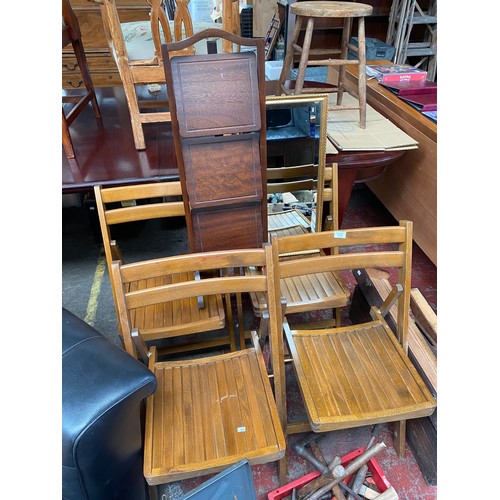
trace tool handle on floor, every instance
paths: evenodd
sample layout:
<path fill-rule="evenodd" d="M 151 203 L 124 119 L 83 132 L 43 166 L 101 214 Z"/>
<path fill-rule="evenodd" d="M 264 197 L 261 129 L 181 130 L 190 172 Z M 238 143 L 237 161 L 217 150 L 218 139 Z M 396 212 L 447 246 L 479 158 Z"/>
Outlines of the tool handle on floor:
<path fill-rule="evenodd" d="M 317 500 L 325 493 L 330 490 L 334 486 L 338 484 L 347 476 L 354 472 L 360 467 L 370 460 L 374 456 L 379 452 L 386 448 L 386 444 L 382 442 L 375 445 L 368 449 L 355 459 L 348 464 L 345 468 L 344 475 L 335 479 L 316 491 L 312 496 L 311 494 L 310 500 Z"/>

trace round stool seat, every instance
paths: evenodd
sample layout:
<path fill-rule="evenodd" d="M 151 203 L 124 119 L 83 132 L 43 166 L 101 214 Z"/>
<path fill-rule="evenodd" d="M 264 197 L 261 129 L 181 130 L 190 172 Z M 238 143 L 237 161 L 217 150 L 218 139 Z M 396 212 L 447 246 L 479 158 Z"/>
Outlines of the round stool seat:
<path fill-rule="evenodd" d="M 338 18 L 351 18 L 368 16 L 372 14 L 373 8 L 371 5 L 354 2 L 330 1 L 300 1 L 292 4 L 290 8 L 292 13 L 299 16 L 310 17 L 317 17 L 321 18 L 325 17 Z"/>

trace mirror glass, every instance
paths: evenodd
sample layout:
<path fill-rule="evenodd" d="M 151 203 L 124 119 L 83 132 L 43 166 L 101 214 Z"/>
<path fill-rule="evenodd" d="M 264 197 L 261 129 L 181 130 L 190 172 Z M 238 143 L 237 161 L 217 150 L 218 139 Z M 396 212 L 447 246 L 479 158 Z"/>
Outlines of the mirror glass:
<path fill-rule="evenodd" d="M 325 167 L 328 101 L 328 94 L 306 94 L 294 96 L 267 96 L 266 101 L 267 174 L 268 206 L 268 221 L 269 231 L 280 229 L 293 224 L 292 219 L 309 232 L 320 228 L 318 221 L 322 221 L 322 203 L 318 203 L 318 186 L 323 186 L 323 175 Z M 272 217 L 276 214 L 282 214 L 277 217 Z"/>

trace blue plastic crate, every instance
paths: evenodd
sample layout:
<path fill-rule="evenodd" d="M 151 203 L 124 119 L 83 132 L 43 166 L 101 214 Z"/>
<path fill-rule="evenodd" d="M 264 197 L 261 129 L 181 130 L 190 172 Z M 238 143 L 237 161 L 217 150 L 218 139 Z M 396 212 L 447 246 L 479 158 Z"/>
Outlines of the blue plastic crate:
<path fill-rule="evenodd" d="M 395 47 L 387 44 L 377 39 L 371 38 L 365 38 L 366 50 L 366 60 L 392 60 L 395 54 Z M 357 59 L 357 54 L 349 51 L 348 55 L 348 59 Z M 358 44 L 358 37 L 352 37 L 350 41 L 351 44 L 357 46 Z"/>

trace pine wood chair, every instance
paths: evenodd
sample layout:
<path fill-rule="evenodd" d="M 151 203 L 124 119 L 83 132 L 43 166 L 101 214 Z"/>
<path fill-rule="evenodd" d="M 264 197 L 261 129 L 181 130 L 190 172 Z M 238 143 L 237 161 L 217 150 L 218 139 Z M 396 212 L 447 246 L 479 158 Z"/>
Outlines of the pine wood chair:
<path fill-rule="evenodd" d="M 399 226 L 352 229 L 341 231 L 328 231 L 272 239 L 273 256 L 277 279 L 288 279 L 294 276 L 303 276 L 328 270 L 338 272 L 374 267 L 397 269 L 397 283 L 381 307 L 371 309 L 372 321 L 366 323 L 319 330 L 292 329 L 286 320 L 287 310 L 278 302 L 278 318 L 285 314 L 284 332 L 308 418 L 308 423 L 286 422 L 286 400 L 283 370 L 279 372 L 282 379 L 275 379 L 276 396 L 286 435 L 309 430 L 321 432 L 395 421 L 395 447 L 400 457 L 405 453 L 405 420 L 431 415 L 436 406 L 436 402 L 409 359 L 407 336 L 411 286 L 412 222 L 402 221 Z M 280 260 L 280 254 L 309 251 L 315 249 L 328 249 L 330 253 L 299 260 Z M 397 304 L 397 332 L 392 332 L 385 319 L 385 314 Z M 287 465 L 286 458 L 280 462 L 280 475 L 285 478 Z"/>
<path fill-rule="evenodd" d="M 78 20 L 72 9 L 69 0 L 62 0 L 62 49 L 71 43 L 77 60 L 85 90 L 77 92 L 79 94 L 64 95 L 62 98 L 62 104 L 73 104 L 70 110 L 65 113 L 64 106 L 62 112 L 62 141 L 64 150 L 67 158 L 75 158 L 75 152 L 69 129 L 70 126 L 90 102 L 95 116 L 98 121 L 102 119 L 93 83 L 81 38 L 81 33 Z"/>
<path fill-rule="evenodd" d="M 141 150 L 146 148 L 143 124 L 167 122 L 171 121 L 167 98 L 140 99 L 136 90 L 136 85 L 165 84 L 161 47 L 161 43 L 168 43 L 192 36 L 194 33 L 210 27 L 215 28 L 222 26 L 216 23 L 198 22 L 193 24 L 188 8 L 189 0 L 177 0 L 173 21 L 168 19 L 163 6 L 163 0 L 147 0 L 151 6 L 150 20 L 126 23 L 120 19 L 115 0 L 91 0 L 100 4 L 104 30 L 109 47 L 117 65 L 123 85 L 129 109 L 134 141 L 136 149 Z M 232 32 L 239 29 L 239 17 L 234 13 L 231 0 L 223 0 L 223 29 Z M 200 45 L 184 50 L 184 54 L 193 54 L 197 51 L 206 53 L 206 46 Z M 227 47 L 221 48 L 229 52 Z"/>
<path fill-rule="evenodd" d="M 118 312 L 127 351 L 132 355 L 145 361 L 158 379 L 158 390 L 147 400 L 144 454 L 144 474 L 148 484 L 153 486 L 219 471 L 245 458 L 253 465 L 277 460 L 283 457 L 285 449 L 284 437 L 264 360 L 259 345 L 257 332 L 252 332 L 252 346 L 235 352 L 195 358 L 159 361 L 156 347 L 145 348 L 140 329 L 134 331 L 129 312 L 139 306 L 153 307 L 171 299 L 194 299 L 197 295 L 228 294 L 261 291 L 269 295 L 269 325 L 271 332 L 271 363 L 275 377 L 281 368 L 278 349 L 273 342 L 283 335 L 276 330 L 280 324 L 276 320 L 276 295 L 273 277 L 271 245 L 266 244 L 264 248 L 220 251 L 185 255 L 122 265 L 119 260 L 112 263 L 113 278 L 117 285 Z M 151 287 L 134 291 L 130 290 L 129 284 L 139 280 L 151 280 L 168 272 L 192 274 L 199 270 L 202 279 Z M 264 272 L 258 276 L 243 276 L 231 275 L 232 269 L 257 265 Z"/>
<path fill-rule="evenodd" d="M 113 260 L 124 261 L 119 245 L 112 235 L 112 226 L 137 221 L 173 217 L 185 217 L 180 181 L 165 182 L 106 188 L 95 186 L 94 190 L 103 242 L 115 305 L 117 308 L 116 295 L 116 284 L 112 278 L 111 265 Z M 222 330 L 225 325 L 225 316 L 223 298 L 219 295 L 205 296 L 201 294 L 198 301 L 180 299 L 172 302 L 167 302 L 161 307 L 151 307 L 141 306 L 130 312 L 131 321 L 134 328 L 139 328 L 146 341 L 183 336 L 208 331 Z M 229 330 L 229 336 L 223 335 L 200 342 L 194 342 L 163 349 L 169 352 L 229 345 L 234 352 L 236 348 L 234 330 Z M 167 273 L 154 279 L 157 285 L 189 280 L 194 277 L 188 273 Z M 132 290 L 139 290 L 152 285 L 146 280 L 138 280 L 127 285 Z M 227 312 L 231 317 L 231 310 Z"/>

